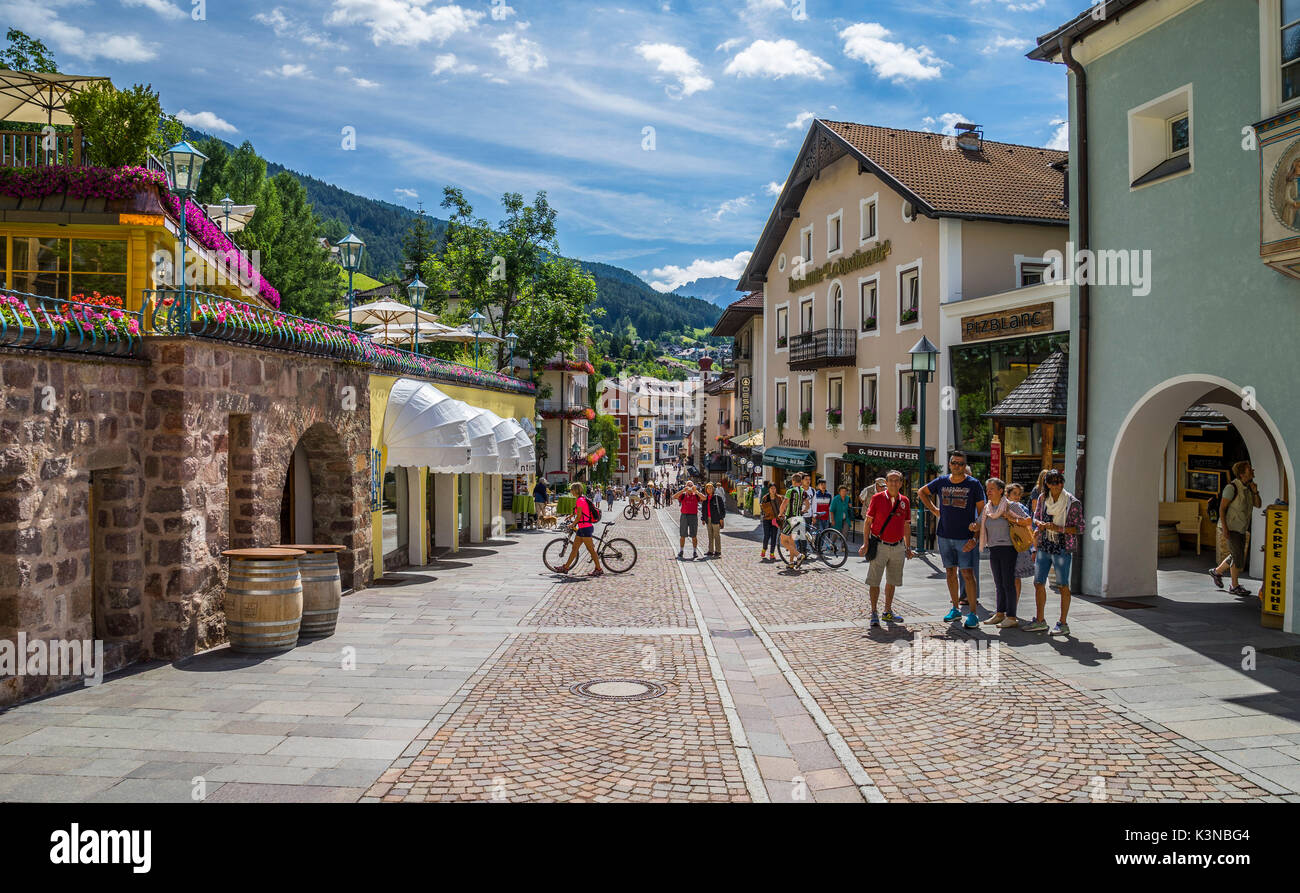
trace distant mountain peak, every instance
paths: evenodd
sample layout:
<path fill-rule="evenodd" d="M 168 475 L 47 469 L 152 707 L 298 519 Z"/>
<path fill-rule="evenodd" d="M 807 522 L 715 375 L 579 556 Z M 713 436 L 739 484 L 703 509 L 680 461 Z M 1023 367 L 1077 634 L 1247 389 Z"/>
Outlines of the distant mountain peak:
<path fill-rule="evenodd" d="M 677 294 L 695 297 L 709 302 L 717 306 L 724 307 L 744 296 L 736 290 L 737 280 L 722 276 L 699 278 L 675 289 Z"/>

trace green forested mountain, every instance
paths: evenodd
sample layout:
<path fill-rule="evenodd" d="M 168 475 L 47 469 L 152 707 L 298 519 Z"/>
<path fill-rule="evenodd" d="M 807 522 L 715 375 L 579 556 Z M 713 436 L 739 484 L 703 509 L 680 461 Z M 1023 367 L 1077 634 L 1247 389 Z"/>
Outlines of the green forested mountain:
<path fill-rule="evenodd" d="M 267 177 L 285 171 L 300 181 L 312 206 L 322 222 L 322 234 L 335 243 L 352 229 L 367 245 L 361 271 L 378 279 L 399 275 L 402 265 L 402 242 L 417 213 L 397 204 L 355 194 L 314 177 L 291 170 L 268 160 L 266 166 Z M 684 328 L 712 327 L 722 310 L 706 301 L 657 292 L 630 271 L 601 263 L 578 261 L 595 278 L 598 295 L 596 305 L 606 311 L 596 324 L 607 331 L 625 332 L 630 324 L 638 338 L 651 341 L 669 333 L 681 333 Z M 447 224 L 445 220 L 426 215 L 439 251 L 443 247 Z M 211 138 L 210 134 L 186 127 L 185 138 L 194 141 Z M 232 152 L 237 148 L 227 143 Z"/>

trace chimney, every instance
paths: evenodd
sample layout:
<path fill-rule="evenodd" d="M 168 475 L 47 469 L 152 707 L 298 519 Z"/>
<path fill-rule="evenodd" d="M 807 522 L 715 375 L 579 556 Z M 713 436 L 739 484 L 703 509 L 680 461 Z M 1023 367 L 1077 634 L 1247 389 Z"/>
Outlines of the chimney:
<path fill-rule="evenodd" d="M 956 140 L 958 147 L 965 151 L 977 152 L 982 150 L 982 129 L 979 125 L 968 123 L 957 123 L 955 127 L 957 134 Z"/>

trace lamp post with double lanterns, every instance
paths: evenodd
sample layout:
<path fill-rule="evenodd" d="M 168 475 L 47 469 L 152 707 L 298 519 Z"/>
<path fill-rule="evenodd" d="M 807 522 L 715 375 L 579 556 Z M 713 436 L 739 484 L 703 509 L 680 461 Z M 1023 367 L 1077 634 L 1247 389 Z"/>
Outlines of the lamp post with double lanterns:
<path fill-rule="evenodd" d="M 427 289 L 426 285 L 417 277 L 407 285 L 407 293 L 412 306 L 416 312 L 414 330 L 414 352 L 418 354 L 419 343 L 418 338 L 420 323 L 420 312 Z"/>
<path fill-rule="evenodd" d="M 187 141 L 182 140 L 168 149 L 163 155 L 163 161 L 171 191 L 178 197 L 179 203 L 180 246 L 179 269 L 180 298 L 179 302 L 180 318 L 187 333 L 189 329 L 189 297 L 186 285 L 187 202 L 197 191 L 203 165 L 207 158 Z"/>
<path fill-rule="evenodd" d="M 337 244 L 340 252 L 340 259 L 344 268 L 348 273 L 348 293 L 347 297 L 349 314 L 348 319 L 350 329 L 353 325 L 352 312 L 355 294 L 353 279 L 354 275 L 359 269 L 365 248 L 365 243 L 350 231 L 348 235 Z"/>
<path fill-rule="evenodd" d="M 920 394 L 920 407 L 917 490 L 926 484 L 926 396 L 927 386 L 935 371 L 939 350 L 924 335 L 909 351 L 912 363 L 912 370 L 916 377 Z M 925 511 L 921 508 L 916 515 L 916 553 L 924 552 Z"/>

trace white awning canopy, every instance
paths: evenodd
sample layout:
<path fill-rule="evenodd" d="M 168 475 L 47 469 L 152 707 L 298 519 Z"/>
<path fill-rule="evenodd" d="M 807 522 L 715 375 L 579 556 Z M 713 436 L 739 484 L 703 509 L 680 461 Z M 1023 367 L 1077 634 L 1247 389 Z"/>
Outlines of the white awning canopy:
<path fill-rule="evenodd" d="M 399 379 L 390 393 L 384 416 L 384 438 L 387 445 L 387 467 L 427 467 L 436 472 L 447 473 L 463 473 L 469 471 L 471 456 L 471 436 L 468 425 L 476 412 L 462 402 L 451 398 L 429 383 L 408 379 Z"/>
<path fill-rule="evenodd" d="M 468 424 L 471 447 L 471 455 L 468 472 L 472 473 L 499 474 L 500 462 L 495 426 L 498 417 L 486 410 L 473 407 L 469 407 L 473 415 Z"/>

